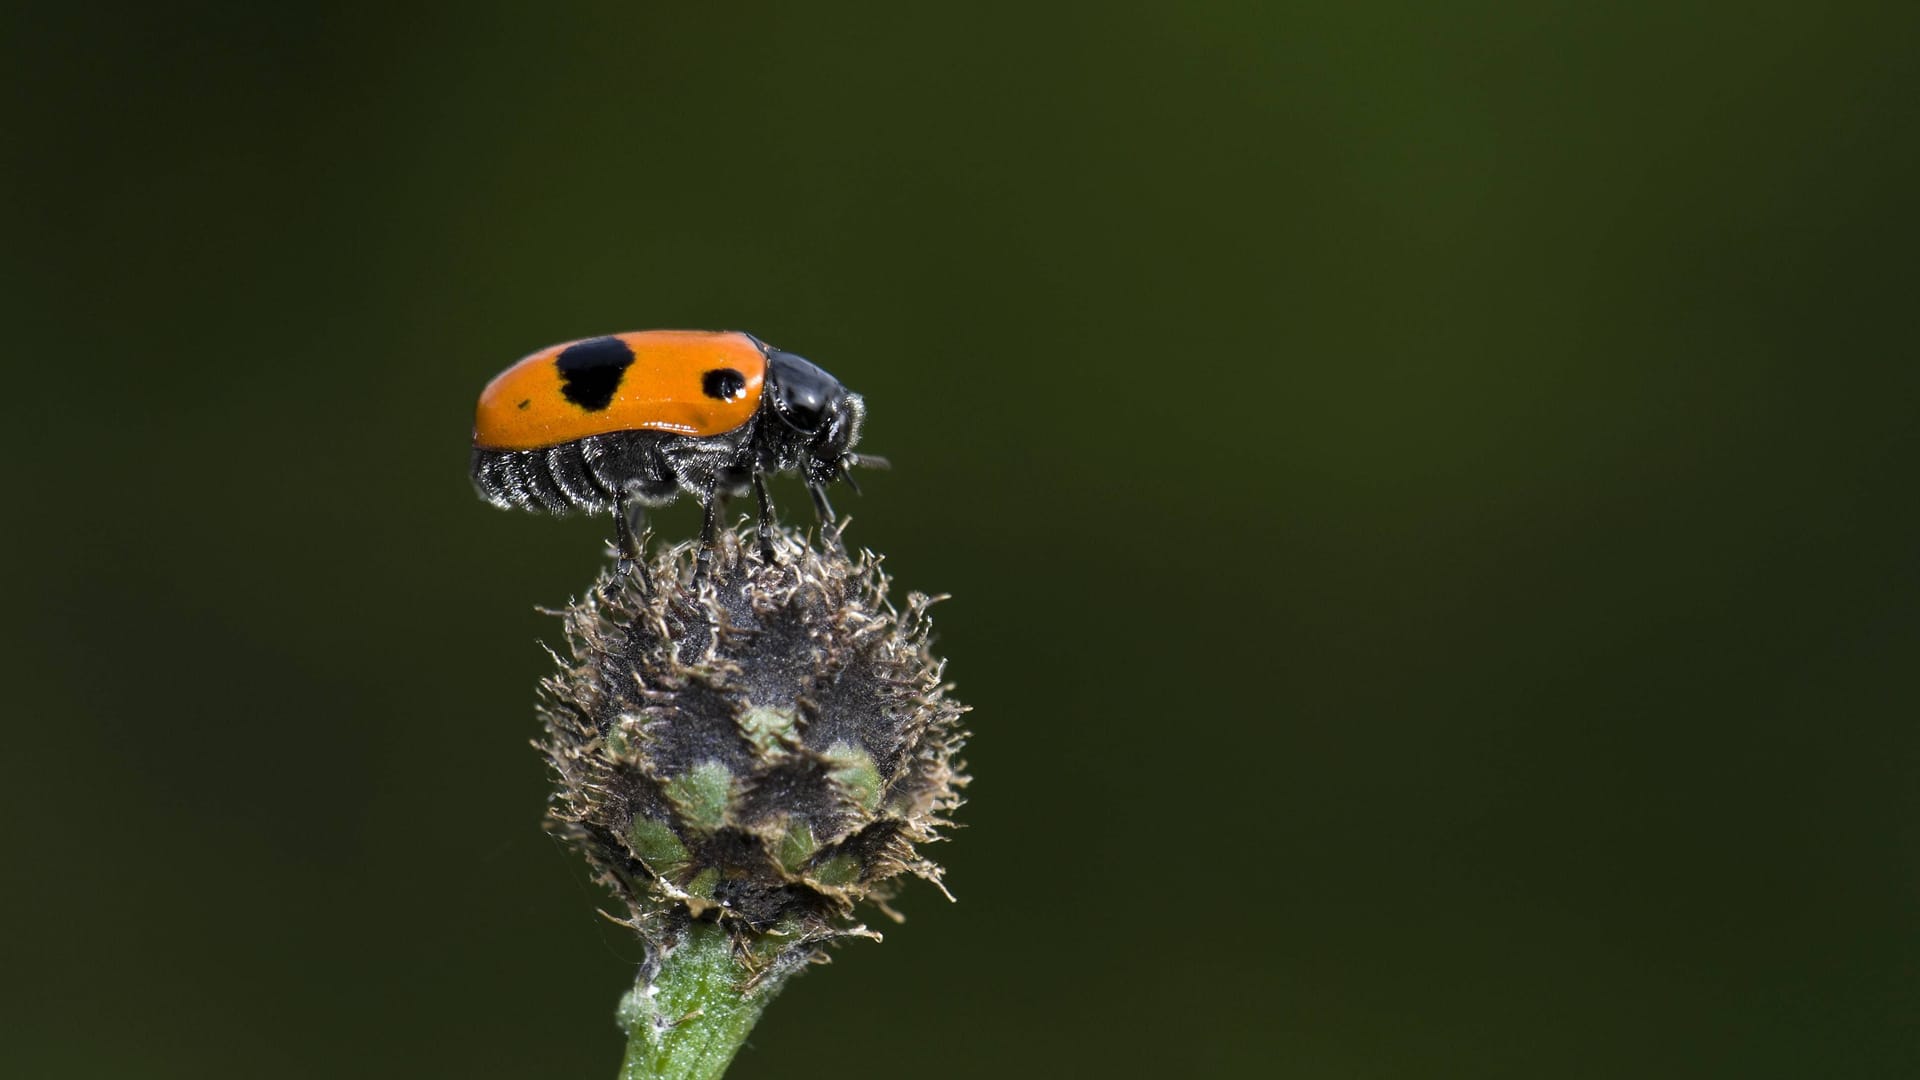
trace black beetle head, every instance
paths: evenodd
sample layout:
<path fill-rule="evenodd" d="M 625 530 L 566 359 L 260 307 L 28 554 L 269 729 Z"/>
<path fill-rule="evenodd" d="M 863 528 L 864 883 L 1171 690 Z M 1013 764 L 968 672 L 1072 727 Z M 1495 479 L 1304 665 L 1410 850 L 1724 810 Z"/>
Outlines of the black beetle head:
<path fill-rule="evenodd" d="M 827 372 L 798 355 L 775 349 L 768 349 L 767 390 L 777 420 L 791 431 L 805 461 L 804 471 L 809 482 L 826 483 L 842 475 L 848 450 L 858 439 L 861 422 L 864 417 L 864 402 Z"/>

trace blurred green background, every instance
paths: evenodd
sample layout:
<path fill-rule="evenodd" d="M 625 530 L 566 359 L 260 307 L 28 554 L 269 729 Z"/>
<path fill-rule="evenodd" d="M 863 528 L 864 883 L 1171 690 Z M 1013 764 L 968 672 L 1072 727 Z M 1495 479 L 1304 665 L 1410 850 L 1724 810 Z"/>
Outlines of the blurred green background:
<path fill-rule="evenodd" d="M 612 1077 L 621 1046 L 611 1015 L 638 959 L 576 859 L 544 835 L 532 695 L 558 625 L 533 609 L 577 593 L 600 565 L 605 523 L 496 513 L 466 482 L 471 402 L 497 368 L 551 341 L 644 327 L 740 327 L 815 359 L 869 398 L 868 448 L 897 463 L 841 507 L 906 588 L 945 592 L 940 645 L 973 715 L 973 800 L 943 857 L 958 904 L 916 887 L 884 945 L 851 944 L 775 1004 L 733 1076 L 1888 1077 L 1920 1069 L 1920 768 L 1913 258 L 1918 166 L 1912 4 L 986 4 L 955 5 L 45 5 L 4 16 L 9 485 L 0 1073 L 20 1077 Z"/>

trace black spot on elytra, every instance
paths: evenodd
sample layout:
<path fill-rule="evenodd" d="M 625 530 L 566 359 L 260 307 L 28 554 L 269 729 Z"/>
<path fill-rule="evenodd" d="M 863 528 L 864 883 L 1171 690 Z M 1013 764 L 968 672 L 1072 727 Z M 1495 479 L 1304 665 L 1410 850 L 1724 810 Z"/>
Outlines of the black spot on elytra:
<path fill-rule="evenodd" d="M 527 399 L 519 402 L 517 408 L 524 410 L 530 407 L 531 399 Z"/>
<path fill-rule="evenodd" d="M 554 362 L 562 379 L 562 394 L 566 399 L 588 412 L 605 410 L 611 403 L 627 369 L 633 362 L 633 353 L 625 342 L 615 337 L 603 337 L 583 341 L 570 346 L 559 354 Z"/>
<path fill-rule="evenodd" d="M 707 371 L 702 375 L 702 388 L 706 396 L 723 401 L 733 400 L 744 394 L 746 383 L 745 377 L 740 371 L 730 368 L 721 368 Z"/>

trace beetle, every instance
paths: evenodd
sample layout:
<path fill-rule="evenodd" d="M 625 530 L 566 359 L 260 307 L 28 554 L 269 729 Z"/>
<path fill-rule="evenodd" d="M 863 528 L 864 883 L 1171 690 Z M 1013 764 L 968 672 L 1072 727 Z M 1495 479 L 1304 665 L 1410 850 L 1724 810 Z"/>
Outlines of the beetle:
<path fill-rule="evenodd" d="M 853 467 L 886 467 L 885 459 L 853 453 L 865 416 L 865 401 L 812 362 L 739 331 L 653 330 L 614 334 L 562 343 L 532 353 L 502 371 L 482 390 L 475 412 L 471 474 L 477 493 L 495 506 L 564 514 L 577 510 L 613 513 L 621 577 L 641 564 L 640 523 L 645 508 L 669 504 L 684 492 L 701 500 L 704 515 L 696 575 L 705 573 L 716 541 L 718 510 L 725 498 L 753 491 L 757 501 L 760 551 L 771 562 L 773 510 L 764 479 L 767 473 L 796 472 L 804 479 L 823 525 L 835 520 L 825 485 L 840 479 L 859 491 L 848 470 Z"/>

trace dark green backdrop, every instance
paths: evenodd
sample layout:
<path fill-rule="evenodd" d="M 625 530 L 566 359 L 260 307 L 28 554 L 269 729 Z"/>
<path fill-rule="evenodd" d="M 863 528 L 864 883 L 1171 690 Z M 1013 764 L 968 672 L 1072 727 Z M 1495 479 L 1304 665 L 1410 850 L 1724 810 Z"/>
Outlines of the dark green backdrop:
<path fill-rule="evenodd" d="M 611 1014 L 639 953 L 596 909 L 582 866 L 545 836 L 531 697 L 557 626 L 532 609 L 576 593 L 597 569 L 605 524 L 493 512 L 464 478 L 472 398 L 498 367 L 549 341 L 646 326 L 742 327 L 818 360 L 869 398 L 868 447 L 897 463 L 842 507 L 907 588 L 947 592 L 941 643 L 974 720 L 972 803 L 944 856 L 959 903 L 911 890 L 906 924 L 798 981 L 769 1013 L 736 1076 L 1894 1077 L 1920 1068 L 1920 738 L 1916 738 L 1915 133 L 1911 4 L 1020 4 L 353 5 L 314 11 L 216 3 L 14 10 L 4 39 L 8 370 L 1 1074 L 22 1077 L 612 1077 L 620 1045 Z"/>

